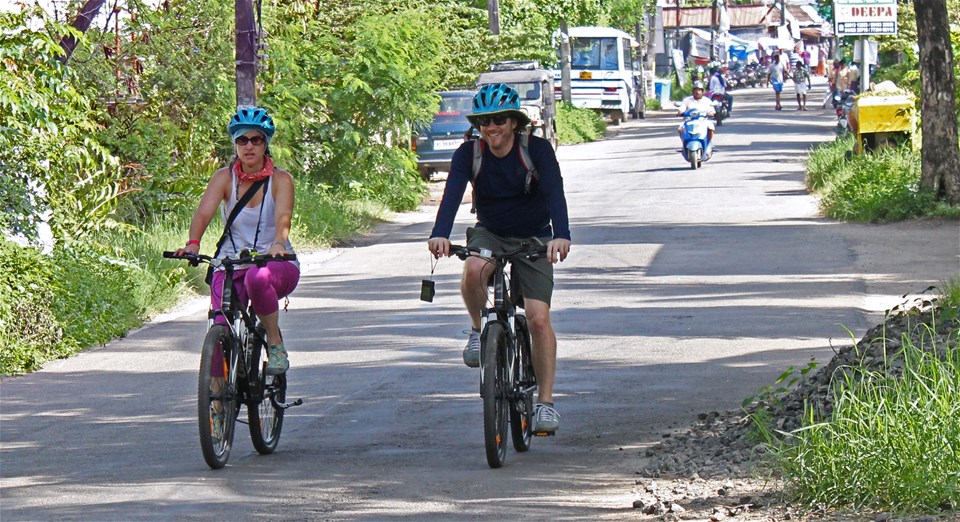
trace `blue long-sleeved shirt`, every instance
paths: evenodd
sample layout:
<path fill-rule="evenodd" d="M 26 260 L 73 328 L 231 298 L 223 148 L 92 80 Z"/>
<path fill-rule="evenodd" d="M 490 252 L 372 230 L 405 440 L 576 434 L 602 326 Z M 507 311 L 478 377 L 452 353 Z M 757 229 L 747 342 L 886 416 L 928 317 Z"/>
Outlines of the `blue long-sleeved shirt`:
<path fill-rule="evenodd" d="M 539 173 L 539 181 L 529 195 L 524 193 L 527 171 L 520 160 L 519 137 L 515 138 L 513 149 L 504 158 L 497 158 L 485 147 L 480 171 L 476 183 L 474 195 L 477 212 L 477 224 L 500 236 L 517 238 L 540 237 L 570 239 L 568 215 L 559 165 L 550 142 L 532 135 L 529 139 L 529 154 Z M 473 158 L 473 143 L 468 141 L 461 145 L 454 153 L 444 192 L 431 236 L 449 238 L 458 209 L 471 178 Z"/>

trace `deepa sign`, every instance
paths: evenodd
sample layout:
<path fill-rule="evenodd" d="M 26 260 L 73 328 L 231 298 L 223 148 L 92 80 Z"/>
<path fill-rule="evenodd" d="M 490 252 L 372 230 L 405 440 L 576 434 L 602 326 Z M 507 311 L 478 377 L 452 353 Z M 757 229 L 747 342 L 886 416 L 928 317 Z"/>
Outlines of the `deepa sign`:
<path fill-rule="evenodd" d="M 880 35 L 897 34 L 897 5 L 896 0 L 834 0 L 834 10 L 836 23 L 835 32 L 837 36 L 864 35 Z"/>

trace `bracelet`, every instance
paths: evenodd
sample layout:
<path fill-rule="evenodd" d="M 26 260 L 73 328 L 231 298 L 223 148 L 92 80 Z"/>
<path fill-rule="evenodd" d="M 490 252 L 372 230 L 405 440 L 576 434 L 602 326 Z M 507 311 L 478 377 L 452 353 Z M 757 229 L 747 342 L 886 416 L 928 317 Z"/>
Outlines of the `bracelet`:
<path fill-rule="evenodd" d="M 186 246 L 193 245 L 195 245 L 200 246 L 200 242 L 199 240 L 195 240 L 191 239 L 186 242 Z"/>

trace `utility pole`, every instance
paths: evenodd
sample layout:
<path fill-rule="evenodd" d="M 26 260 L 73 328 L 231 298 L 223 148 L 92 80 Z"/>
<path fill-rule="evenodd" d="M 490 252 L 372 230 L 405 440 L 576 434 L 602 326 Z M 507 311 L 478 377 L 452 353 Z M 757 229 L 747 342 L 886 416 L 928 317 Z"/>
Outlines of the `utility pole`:
<path fill-rule="evenodd" d="M 492 35 L 499 36 L 500 32 L 499 4 L 498 0 L 487 0 L 489 30 Z"/>
<path fill-rule="evenodd" d="M 563 102 L 571 103 L 571 73 L 570 56 L 571 52 L 570 45 L 570 40 L 568 32 L 568 27 L 566 21 L 561 21 L 560 32 L 560 48 L 561 70 L 561 93 Z"/>
<path fill-rule="evenodd" d="M 710 60 L 712 62 L 716 60 L 716 44 L 718 25 L 718 0 L 712 0 L 711 23 L 711 37 Z"/>
<path fill-rule="evenodd" d="M 249 107 L 256 106 L 256 76 L 257 72 L 256 57 L 256 48 L 257 30 L 252 0 L 235 0 L 236 74 L 236 95 L 237 107 Z"/>

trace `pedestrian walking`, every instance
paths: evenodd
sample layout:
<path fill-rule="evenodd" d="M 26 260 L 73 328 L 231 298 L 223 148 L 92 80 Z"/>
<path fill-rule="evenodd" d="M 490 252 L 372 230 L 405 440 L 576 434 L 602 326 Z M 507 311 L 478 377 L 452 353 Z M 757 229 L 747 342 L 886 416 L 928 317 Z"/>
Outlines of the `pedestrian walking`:
<path fill-rule="evenodd" d="M 768 70 L 767 75 L 775 94 L 775 110 L 782 110 L 781 101 L 781 95 L 783 87 L 785 72 L 785 67 L 781 58 L 781 51 L 778 50 Z"/>
<path fill-rule="evenodd" d="M 798 110 L 806 111 L 807 93 L 812 87 L 809 70 L 807 66 L 801 61 L 794 70 L 793 76 L 798 106 Z"/>

